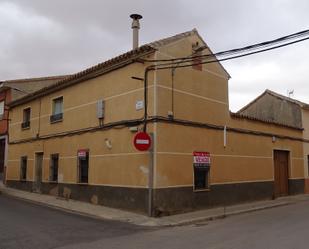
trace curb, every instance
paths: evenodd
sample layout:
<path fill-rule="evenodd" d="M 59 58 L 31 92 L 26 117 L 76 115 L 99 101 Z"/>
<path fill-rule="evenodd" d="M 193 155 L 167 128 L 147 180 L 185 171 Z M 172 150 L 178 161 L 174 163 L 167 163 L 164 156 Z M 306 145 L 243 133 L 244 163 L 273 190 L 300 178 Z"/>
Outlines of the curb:
<path fill-rule="evenodd" d="M 133 224 L 139 226 L 156 228 L 161 227 L 175 227 L 180 226 L 191 225 L 197 223 L 206 221 L 210 221 L 219 219 L 223 219 L 227 217 L 237 215 L 254 212 L 267 209 L 290 205 L 300 202 L 306 201 L 309 199 L 301 199 L 283 200 L 278 203 L 271 203 L 264 205 L 253 207 L 237 210 L 233 210 L 225 212 L 221 212 L 218 214 L 208 215 L 202 217 L 198 217 L 190 219 L 182 220 L 178 222 L 176 221 L 169 221 L 159 220 L 162 218 L 150 218 L 145 216 L 145 220 L 139 221 L 133 219 L 127 218 L 120 219 L 114 218 L 103 217 L 99 215 L 76 210 L 69 208 L 48 203 L 37 200 L 30 199 L 25 197 L 16 195 L 12 193 L 7 192 L 0 189 L 0 194 L 8 196 L 34 204 L 47 207 L 53 209 L 63 211 L 71 214 L 75 214 L 94 219 L 113 221 L 116 221 L 124 223 L 128 223 Z"/>
<path fill-rule="evenodd" d="M 227 217 L 234 216 L 242 214 L 254 212 L 273 208 L 290 205 L 294 204 L 298 202 L 304 201 L 306 200 L 298 200 L 300 201 L 285 202 L 272 204 L 259 207 L 255 207 L 241 210 L 237 211 L 226 212 L 225 214 L 220 214 L 203 217 L 196 218 L 194 219 L 177 222 L 172 222 L 169 224 L 158 224 L 159 227 L 169 227 L 184 226 L 206 221 L 210 221 L 219 219 L 223 219 Z"/>
<path fill-rule="evenodd" d="M 42 202 L 33 200 L 26 198 L 14 195 L 7 193 L 2 193 L 2 194 L 18 200 L 21 200 L 26 202 L 44 207 L 49 207 L 47 208 L 63 211 L 67 213 L 80 215 L 86 217 L 95 219 L 106 220 L 115 221 L 114 219 L 110 219 L 99 217 L 101 216 L 93 215 L 89 214 L 89 213 L 78 211 L 63 207 L 61 207 L 47 203 Z M 122 221 L 120 220 L 116 220 L 120 222 Z M 1 194 L 1 190 L 0 192 Z M 125 222 L 124 220 L 123 222 Z"/>
<path fill-rule="evenodd" d="M 246 209 L 238 211 L 233 211 L 222 214 L 213 215 L 205 217 L 200 217 L 195 219 L 178 222 L 174 222 L 174 224 L 161 224 L 157 226 L 164 227 L 170 227 L 183 226 L 192 225 L 192 224 L 201 222 L 206 221 L 210 221 L 214 220 L 223 219 L 231 216 L 243 214 L 248 213 L 252 213 L 254 212 L 277 207 L 290 205 L 295 203 L 283 202 L 285 203 L 279 203 L 267 206 L 250 208 L 251 209 Z"/>
<path fill-rule="evenodd" d="M 15 195 L 11 193 L 6 192 L 2 192 L 3 195 L 8 196 L 11 198 L 24 201 L 29 203 L 56 210 L 65 212 L 69 214 L 73 214 L 78 215 L 89 218 L 94 219 L 105 221 L 117 222 L 124 223 L 129 223 L 133 225 L 140 226 L 147 228 L 147 227 L 152 228 L 156 228 L 161 226 L 156 224 L 153 224 L 153 222 L 149 223 L 153 225 L 148 225 L 146 224 L 144 225 L 145 222 L 135 222 L 134 219 L 126 218 L 128 219 L 122 218 L 118 218 L 120 219 L 113 218 L 103 217 L 99 215 L 89 213 L 68 208 L 61 206 L 55 205 L 48 203 L 31 199 L 29 199 L 25 197 Z M 145 219 L 149 218 L 145 216 Z"/>

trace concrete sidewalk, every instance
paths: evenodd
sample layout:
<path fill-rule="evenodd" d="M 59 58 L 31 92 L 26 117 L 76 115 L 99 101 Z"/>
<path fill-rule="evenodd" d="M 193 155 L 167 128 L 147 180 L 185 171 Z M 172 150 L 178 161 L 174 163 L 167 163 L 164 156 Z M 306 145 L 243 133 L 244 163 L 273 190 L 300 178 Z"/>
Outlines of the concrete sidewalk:
<path fill-rule="evenodd" d="M 158 218 L 151 218 L 143 215 L 121 210 L 83 202 L 63 199 L 55 196 L 40 194 L 17 190 L 12 188 L 8 188 L 1 184 L 0 189 L 1 193 L 10 196 L 54 208 L 95 218 L 121 221 L 143 226 L 177 226 L 221 218 L 232 215 L 244 213 L 296 203 L 302 201 L 309 201 L 309 195 L 300 195 L 283 197 L 275 200 L 269 200 L 236 205 L 203 210 Z"/>

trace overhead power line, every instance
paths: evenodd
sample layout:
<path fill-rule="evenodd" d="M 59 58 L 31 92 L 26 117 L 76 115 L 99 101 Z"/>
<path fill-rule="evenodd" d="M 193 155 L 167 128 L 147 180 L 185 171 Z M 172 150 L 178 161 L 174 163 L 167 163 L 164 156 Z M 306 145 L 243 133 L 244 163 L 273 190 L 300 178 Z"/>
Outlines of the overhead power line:
<path fill-rule="evenodd" d="M 189 67 L 197 65 L 206 64 L 217 62 L 225 61 L 239 58 L 244 57 L 251 55 L 268 51 L 284 47 L 307 40 L 309 40 L 309 37 L 308 37 L 295 41 L 279 45 L 268 48 L 261 49 L 257 51 L 254 51 L 226 57 L 220 59 L 216 56 L 215 55 L 211 56 L 208 58 L 198 62 L 195 62 L 195 58 L 192 59 L 187 61 L 182 61 L 176 63 L 178 64 L 172 63 L 166 63 L 154 65 L 151 66 L 155 68 L 156 69 L 167 69 L 178 68 Z M 194 62 L 189 64 L 188 65 L 189 62 Z"/>
<path fill-rule="evenodd" d="M 285 36 L 276 39 L 263 42 L 239 48 L 208 54 L 183 57 L 169 59 L 149 60 L 143 60 L 146 62 L 165 62 L 155 66 L 174 65 L 178 67 L 179 66 L 174 63 L 181 64 L 188 62 L 192 62 L 197 59 L 203 59 L 201 60 L 210 59 L 215 59 L 213 62 L 237 58 L 267 51 L 283 47 L 304 41 L 309 39 L 309 30 L 302 31 Z M 236 56 L 230 56 L 234 54 Z"/>
<path fill-rule="evenodd" d="M 155 60 L 143 60 L 146 62 L 150 62 L 155 63 L 146 67 L 144 74 L 144 116 L 143 120 L 144 124 L 144 133 L 147 129 L 148 105 L 148 92 L 147 88 L 148 84 L 148 73 L 153 70 L 159 70 L 180 68 L 189 67 L 197 65 L 212 63 L 234 59 L 239 58 L 280 48 L 301 42 L 309 39 L 309 30 L 305 30 L 290 35 L 278 38 L 277 39 L 255 44 L 248 46 L 210 54 L 167 59 Z M 158 62 L 162 62 L 159 65 Z"/>

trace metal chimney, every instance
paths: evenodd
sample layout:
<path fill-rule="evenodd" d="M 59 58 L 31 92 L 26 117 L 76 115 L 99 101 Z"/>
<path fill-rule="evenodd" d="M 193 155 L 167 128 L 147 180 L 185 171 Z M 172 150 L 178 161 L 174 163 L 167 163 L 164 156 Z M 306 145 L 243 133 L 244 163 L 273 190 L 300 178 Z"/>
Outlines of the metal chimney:
<path fill-rule="evenodd" d="M 132 26 L 131 26 L 133 30 L 133 49 L 137 49 L 139 45 L 138 42 L 139 44 L 139 32 L 140 26 L 139 19 L 142 19 L 142 16 L 138 14 L 132 14 L 129 16 L 133 19 L 132 22 Z"/>

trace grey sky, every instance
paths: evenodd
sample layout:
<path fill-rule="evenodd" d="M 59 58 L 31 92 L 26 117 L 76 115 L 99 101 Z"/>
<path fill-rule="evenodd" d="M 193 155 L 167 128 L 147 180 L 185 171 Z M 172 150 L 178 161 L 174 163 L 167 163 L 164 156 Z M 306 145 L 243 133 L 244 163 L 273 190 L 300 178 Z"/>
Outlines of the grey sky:
<path fill-rule="evenodd" d="M 73 73 L 103 61 L 131 49 L 131 34 L 129 14 L 137 12 L 144 16 L 141 22 L 141 44 L 196 28 L 214 52 L 243 46 L 272 39 L 309 28 L 309 0 L 303 0 L 232 0 L 197 0 L 193 1 L 183 0 L 158 0 L 154 1 L 146 0 L 111 0 L 12 0 L 8 1 L 0 0 L 0 66 L 1 79 L 8 79 Z M 302 43 L 285 48 L 223 63 L 232 77 L 229 83 L 230 89 L 230 108 L 235 111 L 251 100 L 267 88 L 286 95 L 288 89 L 294 89 L 294 97 L 309 103 L 309 40 Z"/>

